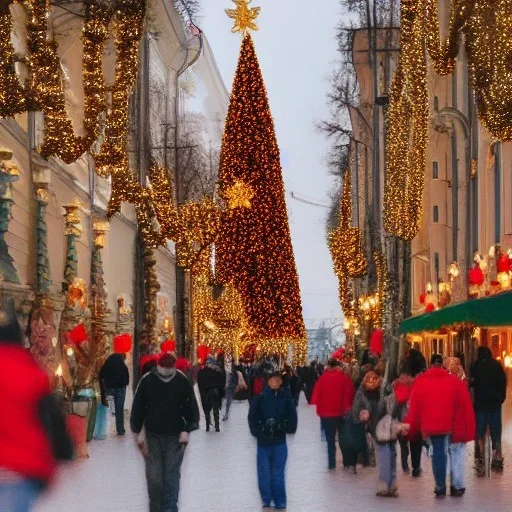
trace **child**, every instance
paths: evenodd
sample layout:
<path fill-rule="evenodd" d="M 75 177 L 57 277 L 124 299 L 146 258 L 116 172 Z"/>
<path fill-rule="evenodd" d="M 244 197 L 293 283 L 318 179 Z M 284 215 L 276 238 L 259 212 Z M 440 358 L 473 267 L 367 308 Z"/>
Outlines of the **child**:
<path fill-rule="evenodd" d="M 258 440 L 257 458 L 258 482 L 263 508 L 269 508 L 273 501 L 275 509 L 286 509 L 285 469 L 287 456 L 286 434 L 295 434 L 297 427 L 297 414 L 290 391 L 282 388 L 283 383 L 282 372 L 272 372 L 267 375 L 267 383 L 262 393 L 255 398 L 250 407 L 249 418 L 250 433 Z"/>
<path fill-rule="evenodd" d="M 397 455 L 396 446 L 396 442 L 400 434 L 406 434 L 409 426 L 401 421 L 405 417 L 410 391 L 410 383 L 407 376 L 401 375 L 393 384 L 393 389 L 391 394 L 381 400 L 379 407 L 378 420 L 375 430 L 376 447 L 379 470 L 379 480 L 378 489 L 376 495 L 382 497 L 398 497 L 396 461 Z"/>

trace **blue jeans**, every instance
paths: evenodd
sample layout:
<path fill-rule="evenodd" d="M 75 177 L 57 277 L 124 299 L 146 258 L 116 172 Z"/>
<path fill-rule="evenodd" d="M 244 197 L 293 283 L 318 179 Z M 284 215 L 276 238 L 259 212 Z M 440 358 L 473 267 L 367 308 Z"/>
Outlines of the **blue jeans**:
<path fill-rule="evenodd" d="M 149 512 L 178 512 L 178 502 L 180 485 L 181 469 L 185 449 L 183 445 L 178 442 L 179 437 L 175 436 L 160 435 L 146 432 L 146 437 L 148 449 L 148 456 L 146 460 L 146 476 L 150 503 Z"/>
<path fill-rule="evenodd" d="M 124 422 L 124 408 L 126 392 L 126 387 L 119 388 L 107 388 L 107 395 L 114 397 L 115 412 L 116 422 L 116 430 L 119 435 L 124 435 L 125 431 Z"/>
<path fill-rule="evenodd" d="M 479 439 L 485 438 L 487 428 L 488 426 L 492 443 L 492 448 L 495 450 L 499 448 L 501 443 L 502 429 L 502 420 L 501 407 L 490 410 L 476 411 L 477 434 Z"/>
<path fill-rule="evenodd" d="M 449 435 L 438 435 L 430 437 L 433 452 L 432 459 L 432 465 L 436 488 L 436 489 L 441 490 L 446 488 L 447 460 L 449 439 Z"/>
<path fill-rule="evenodd" d="M 334 417 L 330 418 L 321 418 L 321 426 L 325 434 L 326 439 L 327 443 L 328 461 L 328 465 L 329 469 L 334 469 L 336 466 L 336 446 L 335 442 L 336 438 L 336 433 L 340 425 L 342 418 L 340 417 Z"/>
<path fill-rule="evenodd" d="M 397 459 L 396 440 L 395 442 L 383 443 L 376 443 L 376 451 L 379 474 L 379 491 L 381 486 L 386 488 L 389 491 L 396 489 L 397 471 Z"/>
<path fill-rule="evenodd" d="M 0 510 L 3 512 L 30 512 L 36 501 L 42 489 L 41 483 L 35 480 L 27 479 L 24 479 L 10 483 L 0 483 Z"/>
<path fill-rule="evenodd" d="M 466 443 L 452 443 L 449 445 L 450 465 L 450 474 L 451 486 L 458 490 L 465 488 L 464 478 L 465 476 L 466 452 Z"/>
<path fill-rule="evenodd" d="M 274 445 L 266 445 L 258 444 L 257 453 L 257 464 L 259 489 L 262 501 L 264 507 L 269 507 L 273 501 L 275 509 L 282 509 L 286 508 L 285 469 L 288 451 L 286 442 Z"/>

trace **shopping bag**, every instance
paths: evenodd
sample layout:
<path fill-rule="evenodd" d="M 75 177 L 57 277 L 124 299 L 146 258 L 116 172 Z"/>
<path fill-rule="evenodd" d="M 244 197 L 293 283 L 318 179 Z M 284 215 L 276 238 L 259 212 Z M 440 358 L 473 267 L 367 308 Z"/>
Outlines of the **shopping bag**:
<path fill-rule="evenodd" d="M 97 408 L 96 422 L 95 425 L 93 437 L 96 440 L 105 440 L 107 437 L 107 428 L 108 420 L 107 422 L 108 407 L 100 403 Z"/>

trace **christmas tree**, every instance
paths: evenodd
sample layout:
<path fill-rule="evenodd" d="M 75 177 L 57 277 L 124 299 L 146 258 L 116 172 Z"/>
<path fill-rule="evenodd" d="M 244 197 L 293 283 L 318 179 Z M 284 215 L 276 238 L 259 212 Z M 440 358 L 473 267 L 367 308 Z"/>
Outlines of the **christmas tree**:
<path fill-rule="evenodd" d="M 262 353 L 286 355 L 290 343 L 295 344 L 295 361 L 304 361 L 306 353 L 306 340 L 298 279 L 290 236 L 279 151 L 264 83 L 251 36 L 246 34 L 243 41 L 233 87 L 223 140 L 219 171 L 220 191 L 228 206 L 228 214 L 216 245 L 216 279 L 224 284 L 232 283 L 240 294 L 250 328 L 249 336 L 257 342 Z"/>

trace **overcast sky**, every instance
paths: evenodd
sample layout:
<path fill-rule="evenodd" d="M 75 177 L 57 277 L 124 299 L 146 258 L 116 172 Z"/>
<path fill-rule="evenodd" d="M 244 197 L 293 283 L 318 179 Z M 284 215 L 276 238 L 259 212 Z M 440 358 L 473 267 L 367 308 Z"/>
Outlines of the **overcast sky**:
<path fill-rule="evenodd" d="M 324 224 L 326 209 L 297 202 L 290 197 L 291 191 L 326 204 L 331 181 L 325 163 L 328 146 L 324 136 L 315 130 L 315 122 L 328 116 L 326 101 L 329 74 L 336 57 L 335 27 L 340 18 L 339 0 L 253 0 L 251 6 L 262 6 L 258 22 L 260 29 L 253 37 L 267 89 L 281 153 L 292 239 L 301 287 L 305 321 L 308 326 L 318 319 L 342 318 L 337 293 L 337 281 L 332 271 L 332 265 L 325 239 Z M 232 8 L 234 4 L 228 0 L 202 0 L 201 26 L 211 45 L 228 90 L 231 88 L 241 42 L 241 35 L 231 33 L 232 22 L 224 12 L 224 8 Z"/>

